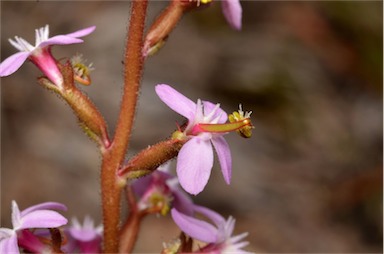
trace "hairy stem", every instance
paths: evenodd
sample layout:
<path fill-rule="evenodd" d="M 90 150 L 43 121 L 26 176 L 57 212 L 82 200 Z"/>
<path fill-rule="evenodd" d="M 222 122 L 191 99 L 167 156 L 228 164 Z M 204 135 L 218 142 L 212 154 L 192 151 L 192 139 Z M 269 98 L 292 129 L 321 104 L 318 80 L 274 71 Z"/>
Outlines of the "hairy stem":
<path fill-rule="evenodd" d="M 141 221 L 143 216 L 140 212 L 137 206 L 136 199 L 131 186 L 126 186 L 126 193 L 127 199 L 130 209 L 129 215 L 127 220 L 121 229 L 120 235 L 119 253 L 131 253 L 137 239 Z"/>
<path fill-rule="evenodd" d="M 124 59 L 124 90 L 115 135 L 111 146 L 103 152 L 103 157 L 101 175 L 102 207 L 103 213 L 104 235 L 104 253 L 117 253 L 119 244 L 120 201 L 121 197 L 121 188 L 116 177 L 117 171 L 121 165 L 129 145 L 129 139 L 131 134 L 142 72 L 143 62 L 142 53 L 144 24 L 145 20 L 147 4 L 147 0 L 134 0 L 131 6 L 131 13 L 125 54 Z"/>

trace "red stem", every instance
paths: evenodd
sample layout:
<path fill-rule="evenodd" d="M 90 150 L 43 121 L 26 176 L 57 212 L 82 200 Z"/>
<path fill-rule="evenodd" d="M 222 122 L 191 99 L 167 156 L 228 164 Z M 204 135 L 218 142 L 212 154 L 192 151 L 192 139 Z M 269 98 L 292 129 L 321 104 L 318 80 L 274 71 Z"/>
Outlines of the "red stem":
<path fill-rule="evenodd" d="M 115 135 L 111 146 L 103 152 L 103 157 L 101 175 L 101 182 L 102 202 L 104 233 L 104 253 L 117 253 L 119 244 L 120 201 L 121 197 L 121 191 L 116 174 L 124 159 L 129 143 L 135 112 L 143 64 L 142 52 L 143 42 L 143 33 L 147 4 L 147 0 L 134 0 L 131 6 L 131 14 L 124 60 L 125 64 L 124 71 L 124 90 Z"/>
<path fill-rule="evenodd" d="M 131 186 L 127 185 L 126 188 L 126 192 L 127 202 L 130 208 L 129 216 L 128 216 L 127 220 L 121 229 L 120 236 L 119 253 L 131 253 L 133 249 L 137 239 L 140 225 L 143 215 L 139 210 L 137 206 L 137 202 L 133 191 Z"/>

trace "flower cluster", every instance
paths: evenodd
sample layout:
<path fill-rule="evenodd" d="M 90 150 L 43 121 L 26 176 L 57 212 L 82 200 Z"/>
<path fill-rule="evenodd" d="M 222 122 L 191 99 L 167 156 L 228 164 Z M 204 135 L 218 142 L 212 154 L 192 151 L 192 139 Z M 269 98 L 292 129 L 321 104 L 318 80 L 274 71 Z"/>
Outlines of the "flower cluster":
<path fill-rule="evenodd" d="M 235 221 L 232 216 L 226 219 L 212 210 L 195 204 L 187 193 L 196 195 L 203 191 L 208 182 L 214 162 L 214 150 L 217 156 L 225 182 L 230 185 L 232 173 L 232 160 L 230 148 L 223 136 L 230 132 L 236 132 L 243 137 L 250 138 L 253 127 L 250 120 L 250 112 L 240 110 L 229 115 L 218 104 L 198 99 L 195 103 L 167 84 L 158 84 L 155 89 L 158 96 L 167 106 L 187 119 L 187 123 L 181 126 L 164 145 L 173 146 L 169 157 L 157 159 L 152 155 L 157 152 L 146 153 L 150 162 L 135 172 L 118 171 L 125 165 L 117 165 L 111 157 L 125 152 L 110 152 L 116 147 L 125 147 L 125 145 L 115 145 L 119 138 L 109 139 L 106 124 L 101 114 L 89 99 L 73 82 L 85 85 L 91 84 L 90 72 L 93 68 L 92 64 L 87 66 L 80 55 L 73 56 L 65 65 L 60 63 L 52 56 L 51 49 L 53 45 L 66 45 L 84 42 L 80 38 L 90 34 L 95 30 L 93 26 L 68 34 L 49 37 L 49 26 L 35 29 L 36 37 L 34 46 L 19 36 L 8 40 L 19 52 L 12 55 L 0 63 L 0 76 L 5 77 L 17 71 L 27 59 L 35 64 L 46 77 L 38 79 L 41 84 L 55 91 L 70 105 L 87 134 L 99 143 L 104 165 L 112 165 L 117 181 L 113 181 L 113 176 L 105 181 L 104 166 L 102 170 L 102 190 L 112 189 L 110 196 L 103 200 L 103 212 L 109 209 L 108 205 L 114 202 L 112 217 L 113 223 L 106 223 L 102 226 L 95 226 L 91 217 L 85 217 L 82 224 L 75 217 L 69 227 L 66 218 L 56 210 L 66 211 L 66 205 L 54 202 L 41 203 L 20 211 L 16 202 L 12 200 L 12 228 L 0 228 L 0 253 L 17 253 L 21 250 L 27 253 L 99 253 L 104 248 L 121 252 L 122 246 L 131 246 L 131 240 L 136 238 L 135 227 L 130 228 L 130 218 L 136 218 L 138 222 L 142 217 L 151 214 L 171 215 L 174 221 L 185 234 L 194 239 L 207 243 L 207 245 L 199 248 L 195 253 L 249 253 L 241 249 L 249 243 L 242 241 L 248 233 L 233 236 Z M 188 9 L 199 8 L 199 4 L 210 4 L 211 0 L 191 0 L 189 1 L 172 1 L 166 15 L 162 15 L 154 29 L 149 32 L 144 44 L 140 46 L 146 56 L 151 49 L 167 38 L 172 26 L 163 25 L 173 19 L 174 25 L 183 13 Z M 237 30 L 241 29 L 242 10 L 239 0 L 221 0 L 224 15 L 230 25 Z M 115 220 L 120 212 L 120 193 L 126 187 L 130 213 L 137 213 L 129 217 L 124 226 L 119 228 L 119 220 Z M 192 240 L 188 239 L 184 242 L 180 241 L 171 253 L 178 253 L 192 250 Z M 170 174 L 170 163 L 157 166 L 177 156 L 176 176 Z M 120 181 L 119 172 L 135 175 L 128 181 Z M 107 248 L 107 235 L 110 236 L 114 234 Z M 129 234 L 130 239 L 115 239 Z M 156 154 L 160 158 L 166 149 L 158 149 L 163 151 Z M 202 214 L 209 222 L 200 219 Z M 139 179 L 133 179 L 151 173 Z M 119 196 L 114 199 L 116 192 Z M 104 186 L 115 187 L 109 189 Z"/>
<path fill-rule="evenodd" d="M 171 214 L 174 221 L 182 231 L 194 239 L 207 243 L 205 247 L 198 250 L 198 253 L 213 253 L 217 254 L 222 253 L 250 253 L 241 249 L 249 244 L 243 240 L 249 233 L 244 233 L 236 236 L 232 236 L 234 230 L 235 220 L 231 216 L 227 221 L 219 214 L 214 211 L 202 206 L 195 205 L 192 201 L 178 186 L 179 184 L 176 178 L 169 173 L 169 164 L 161 166 L 153 173 L 149 176 L 144 177 L 137 180 L 133 183 L 133 188 L 138 198 L 138 206 L 140 211 L 144 213 L 158 213 L 165 215 L 164 211 L 168 212 L 171 206 Z M 195 217 L 198 215 L 202 215 L 209 219 L 213 224 L 206 222 Z"/>

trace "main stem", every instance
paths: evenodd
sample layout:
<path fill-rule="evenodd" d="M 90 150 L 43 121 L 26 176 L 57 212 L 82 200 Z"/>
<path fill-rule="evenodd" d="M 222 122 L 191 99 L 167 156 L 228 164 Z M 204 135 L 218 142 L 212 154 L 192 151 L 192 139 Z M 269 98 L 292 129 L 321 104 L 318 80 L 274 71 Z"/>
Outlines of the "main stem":
<path fill-rule="evenodd" d="M 131 13 L 124 59 L 124 88 L 120 111 L 114 138 L 111 146 L 107 149 L 103 151 L 103 156 L 101 174 L 101 182 L 102 202 L 104 233 L 104 253 L 117 253 L 119 244 L 120 198 L 121 200 L 121 189 L 118 184 L 117 177 L 117 172 L 123 161 L 129 145 L 129 140 L 133 124 L 142 73 L 143 61 L 142 53 L 143 41 L 143 35 L 146 12 L 147 4 L 147 0 L 134 0 L 131 6 Z"/>

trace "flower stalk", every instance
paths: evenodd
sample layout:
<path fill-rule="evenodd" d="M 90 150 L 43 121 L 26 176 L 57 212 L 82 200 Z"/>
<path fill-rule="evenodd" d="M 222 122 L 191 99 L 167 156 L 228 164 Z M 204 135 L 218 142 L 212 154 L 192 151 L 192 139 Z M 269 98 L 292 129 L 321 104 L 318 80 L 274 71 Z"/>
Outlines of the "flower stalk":
<path fill-rule="evenodd" d="M 144 215 L 138 208 L 135 196 L 131 186 L 126 186 L 126 192 L 127 202 L 130 208 L 130 211 L 127 220 L 121 229 L 119 237 L 120 237 L 119 249 L 119 253 L 131 253 L 134 246 L 136 242 L 140 226 L 141 221 Z"/>
<path fill-rule="evenodd" d="M 119 244 L 119 234 L 121 187 L 116 174 L 122 163 L 128 147 L 135 113 L 143 64 L 143 59 L 141 54 L 143 45 L 143 32 L 147 5 L 147 1 L 141 0 L 132 1 L 131 9 L 131 13 L 125 54 L 124 59 L 124 89 L 119 116 L 114 138 L 110 147 L 103 154 L 101 174 L 101 185 L 104 235 L 104 252 L 109 253 L 117 253 Z"/>

